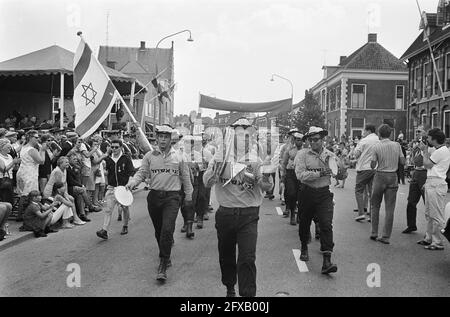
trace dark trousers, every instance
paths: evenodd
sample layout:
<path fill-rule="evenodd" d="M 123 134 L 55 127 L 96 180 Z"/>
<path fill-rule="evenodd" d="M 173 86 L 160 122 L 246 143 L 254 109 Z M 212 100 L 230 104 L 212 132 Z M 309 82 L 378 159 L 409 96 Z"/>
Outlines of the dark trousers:
<path fill-rule="evenodd" d="M 407 224 L 408 228 L 416 228 L 417 205 L 421 197 L 425 200 L 424 193 L 422 189 L 426 181 L 427 177 L 427 170 L 414 170 L 412 176 L 410 183 L 409 190 L 407 208 L 406 212 L 407 214 Z"/>
<path fill-rule="evenodd" d="M 14 190 L 12 184 L 10 185 L 12 186 L 8 186 L 0 190 L 0 201 L 2 202 L 6 202 L 12 204 L 14 204 Z"/>
<path fill-rule="evenodd" d="M 159 249 L 159 258 L 170 259 L 171 251 L 173 240 L 173 235 L 175 228 L 175 224 L 181 200 L 179 191 L 159 191 L 151 190 L 147 197 L 147 206 L 155 231 L 155 237 L 158 243 Z"/>
<path fill-rule="evenodd" d="M 256 296 L 256 267 L 255 263 L 256 259 L 257 228 L 259 217 L 259 207 L 239 208 L 228 208 L 220 206 L 215 216 L 218 241 L 219 259 L 222 277 L 222 283 L 228 287 L 233 287 L 238 280 L 239 296 L 252 297 Z M 238 255 L 236 263 L 236 244 L 238 248 Z"/>
<path fill-rule="evenodd" d="M 399 183 L 405 184 L 405 170 L 404 165 L 403 165 L 399 163 L 398 166 L 397 174 L 398 182 Z"/>
<path fill-rule="evenodd" d="M 321 252 L 332 252 L 334 247 L 332 226 L 333 216 L 333 193 L 330 192 L 329 187 L 325 187 L 317 189 L 304 185 L 302 187 L 302 196 L 308 199 L 302 199 L 299 203 L 299 210 L 302 210 L 299 214 L 299 234 L 302 245 L 307 245 L 309 238 L 311 222 L 316 216 L 317 218 L 320 230 L 320 234 Z"/>
<path fill-rule="evenodd" d="M 294 210 L 296 206 L 297 202 L 298 192 L 299 186 L 299 182 L 293 169 L 287 169 L 286 172 L 285 190 L 286 194 L 286 203 L 287 209 Z"/>
<path fill-rule="evenodd" d="M 272 190 L 267 191 L 266 194 L 271 195 L 273 195 L 274 190 L 275 186 L 275 184 L 276 174 L 274 173 L 269 173 L 271 174 L 267 174 L 272 177 L 273 181 L 273 185 L 271 189 Z"/>
<path fill-rule="evenodd" d="M 207 212 L 209 201 L 207 194 L 207 190 L 203 182 L 203 176 L 204 172 L 199 172 L 199 174 L 196 178 L 195 182 L 197 186 L 197 192 L 193 200 L 194 209 L 198 219 L 203 219 L 205 213 L 207 213 Z"/>

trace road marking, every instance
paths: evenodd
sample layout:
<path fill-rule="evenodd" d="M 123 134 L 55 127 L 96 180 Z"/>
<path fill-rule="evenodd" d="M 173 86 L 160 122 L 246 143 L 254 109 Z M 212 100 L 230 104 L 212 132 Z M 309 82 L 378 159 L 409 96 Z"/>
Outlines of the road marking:
<path fill-rule="evenodd" d="M 292 250 L 294 257 L 294 258 L 296 262 L 300 272 L 302 273 L 307 272 L 309 272 L 308 268 L 305 261 L 300 261 L 300 255 L 301 253 L 299 249 L 294 249 Z"/>
<path fill-rule="evenodd" d="M 283 214 L 281 207 L 276 207 L 276 210 L 279 216 L 282 216 Z"/>

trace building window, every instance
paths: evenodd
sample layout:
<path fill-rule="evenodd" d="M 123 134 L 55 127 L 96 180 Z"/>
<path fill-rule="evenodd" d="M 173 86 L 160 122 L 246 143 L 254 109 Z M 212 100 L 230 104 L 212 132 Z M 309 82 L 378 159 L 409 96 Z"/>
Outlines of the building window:
<path fill-rule="evenodd" d="M 352 138 L 359 137 L 361 137 L 364 129 L 365 119 L 363 118 L 352 118 L 351 121 L 351 132 Z"/>
<path fill-rule="evenodd" d="M 421 124 L 424 125 L 425 125 L 427 120 L 427 116 L 426 113 L 422 113 L 421 116 Z"/>
<path fill-rule="evenodd" d="M 329 97 L 330 103 L 330 111 L 331 111 L 335 110 L 336 106 L 336 89 L 331 89 L 330 92 L 330 99 Z"/>
<path fill-rule="evenodd" d="M 438 77 L 436 77 L 436 72 L 440 73 L 439 72 L 439 70 L 441 67 L 440 62 L 441 64 L 441 58 L 439 57 L 435 59 L 435 61 L 437 70 L 432 72 L 434 73 L 432 74 L 433 82 L 433 89 L 432 94 L 435 95 L 440 95 L 440 93 Z"/>
<path fill-rule="evenodd" d="M 429 62 L 425 62 L 423 68 L 423 77 L 422 96 L 423 98 L 427 98 L 431 96 L 431 88 L 432 83 L 431 82 L 431 68 L 432 63 Z"/>
<path fill-rule="evenodd" d="M 444 119 L 443 126 L 443 130 L 444 132 L 446 137 L 449 138 L 450 136 L 450 110 L 445 110 L 444 112 L 443 121 Z"/>
<path fill-rule="evenodd" d="M 443 88 L 447 91 L 450 90 L 450 53 L 447 53 L 446 56 L 445 65 L 445 82 L 444 84 L 445 88 Z"/>
<path fill-rule="evenodd" d="M 434 128 L 438 128 L 438 113 L 436 112 L 432 112 L 431 115 L 431 127 Z"/>
<path fill-rule="evenodd" d="M 336 109 L 340 109 L 341 105 L 341 87 L 340 85 L 336 87 Z"/>
<path fill-rule="evenodd" d="M 324 90 L 326 89 L 322 90 L 321 98 L 322 104 L 322 110 L 326 112 L 327 108 L 326 110 L 327 105 L 326 94 L 326 90 Z"/>
<path fill-rule="evenodd" d="M 340 136 L 339 133 L 339 119 L 335 119 L 334 126 L 334 133 L 335 137 L 339 138 L 338 139 L 338 141 Z"/>
<path fill-rule="evenodd" d="M 418 65 L 415 69 L 414 74 L 415 78 L 414 83 L 414 99 L 415 99 L 419 98 L 418 91 L 418 90 L 420 86 L 419 71 L 419 67 Z"/>
<path fill-rule="evenodd" d="M 396 92 L 395 105 L 395 109 L 398 110 L 403 110 L 404 106 L 404 86 L 396 86 Z"/>
<path fill-rule="evenodd" d="M 352 108 L 361 108 L 361 109 L 365 108 L 366 104 L 366 85 L 358 84 L 352 84 Z"/>

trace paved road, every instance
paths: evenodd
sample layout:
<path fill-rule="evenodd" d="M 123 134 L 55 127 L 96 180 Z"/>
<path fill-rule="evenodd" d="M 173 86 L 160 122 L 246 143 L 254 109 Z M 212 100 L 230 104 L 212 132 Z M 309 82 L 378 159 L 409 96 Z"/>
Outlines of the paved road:
<path fill-rule="evenodd" d="M 33 239 L 0 252 L 0 296 L 180 296 L 184 297 L 223 296 L 225 291 L 220 282 L 216 233 L 214 227 L 214 213 L 202 230 L 195 230 L 195 240 L 187 240 L 180 230 L 182 223 L 181 214 L 178 218 L 172 259 L 174 265 L 168 270 L 169 278 L 166 284 L 161 286 L 154 280 L 158 264 L 158 253 L 151 223 L 145 205 L 146 191 L 136 194 L 131 214 L 130 233 L 126 236 L 119 235 L 121 225 L 114 218 L 109 241 L 101 241 L 95 234 L 102 222 L 102 213 L 91 214 L 92 222 L 81 227 L 52 234 L 45 238 Z M 292 296 L 450 296 L 450 245 L 446 242 L 446 251 L 433 252 L 425 250 L 414 243 L 421 238 L 425 227 L 422 201 L 419 206 L 419 233 L 408 235 L 400 234 L 405 226 L 405 213 L 408 185 L 400 186 L 391 245 L 385 245 L 369 240 L 370 223 L 357 223 L 353 220 L 354 196 L 354 172 L 351 171 L 345 189 L 334 189 L 336 202 L 334 225 L 335 252 L 332 259 L 339 267 L 338 273 L 328 277 L 320 274 L 322 261 L 318 242 L 314 241 L 310 248 L 310 260 L 307 264 L 308 272 L 301 272 L 294 258 L 293 249 L 299 249 L 298 229 L 277 214 L 276 207 L 280 206 L 279 200 L 265 201 L 260 211 L 257 257 L 257 296 L 274 296 L 281 291 Z M 69 273 L 66 269 L 70 263 L 79 264 L 81 271 L 81 287 L 68 287 L 66 281 Z M 377 263 L 381 270 L 379 287 L 368 288 L 367 279 L 370 273 L 366 270 L 370 263 Z"/>

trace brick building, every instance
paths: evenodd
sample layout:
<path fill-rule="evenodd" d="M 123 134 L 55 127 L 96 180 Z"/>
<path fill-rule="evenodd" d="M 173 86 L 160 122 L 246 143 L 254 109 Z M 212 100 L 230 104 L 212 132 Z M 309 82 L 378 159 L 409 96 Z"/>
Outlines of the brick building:
<path fill-rule="evenodd" d="M 155 75 L 155 57 L 157 60 L 158 71 L 160 72 L 166 69 L 160 76 L 159 79 L 166 89 L 174 82 L 174 54 L 173 41 L 171 48 L 166 49 L 158 48 L 147 48 L 144 41 L 140 41 L 140 47 L 128 47 L 100 46 L 98 55 L 98 59 L 102 64 L 128 75 L 136 78 L 145 85 L 151 81 Z M 171 95 L 171 102 L 164 97 L 164 102 L 161 106 L 157 99 L 152 100 L 156 95 L 156 89 L 150 84 L 143 98 L 135 98 L 132 110 L 135 114 L 137 120 L 141 121 L 143 115 L 147 130 L 152 130 L 153 123 L 160 124 L 166 123 L 173 124 L 174 114 L 173 109 L 174 105 L 173 92 Z"/>
<path fill-rule="evenodd" d="M 377 126 L 386 123 L 395 129 L 391 137 L 396 138 L 401 131 L 405 132 L 407 127 L 406 92 L 408 81 L 408 73 L 406 65 L 377 42 L 377 34 L 368 34 L 368 42 L 349 56 L 341 56 L 339 66 L 323 66 L 324 78 L 310 89 L 324 111 L 326 115 L 326 125 L 331 137 L 349 136 L 354 137 L 360 136 L 363 132 L 365 124 L 373 124 Z"/>
<path fill-rule="evenodd" d="M 442 129 L 446 135 L 446 137 L 450 137 L 450 108 L 449 104 L 450 90 L 450 5 L 443 1 L 439 1 L 437 13 L 424 13 L 421 20 L 419 28 L 422 30 L 420 34 L 401 57 L 407 64 L 409 72 L 408 117 L 409 125 L 407 134 L 410 139 L 413 136 L 418 125 L 425 124 Z M 425 31 L 428 36 L 432 47 L 438 74 L 442 87 L 443 93 L 442 97 L 429 48 L 425 36 Z"/>

